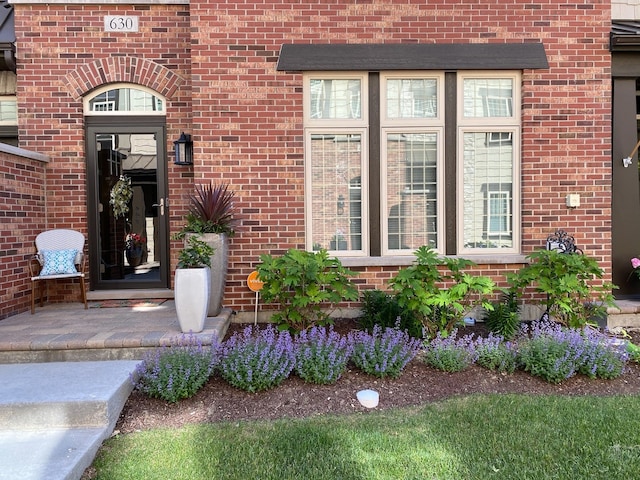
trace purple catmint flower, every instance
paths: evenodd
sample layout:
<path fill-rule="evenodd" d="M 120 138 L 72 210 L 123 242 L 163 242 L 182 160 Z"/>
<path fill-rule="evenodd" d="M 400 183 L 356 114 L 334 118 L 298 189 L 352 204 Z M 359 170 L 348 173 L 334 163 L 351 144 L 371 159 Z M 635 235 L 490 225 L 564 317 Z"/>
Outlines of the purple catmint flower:
<path fill-rule="evenodd" d="M 137 389 L 153 397 L 161 398 L 170 402 L 176 402 L 181 399 L 190 397 L 200 389 L 213 373 L 218 359 L 218 345 L 217 338 L 213 338 L 211 346 L 206 348 L 202 344 L 201 340 L 192 335 L 182 335 L 172 346 L 160 348 L 148 353 L 138 365 L 131 379 Z"/>
<path fill-rule="evenodd" d="M 219 370 L 223 378 L 232 385 L 238 388 L 252 392 L 263 390 L 277 386 L 288 377 L 295 365 L 295 352 L 291 334 L 287 331 L 276 331 L 274 325 L 270 324 L 265 327 L 248 326 L 241 332 L 236 333 L 221 345 L 220 352 Z"/>
<path fill-rule="evenodd" d="M 383 332 L 380 326 L 375 325 L 371 334 L 364 331 L 356 332 L 352 337 L 354 347 L 353 362 L 362 370 L 369 374 L 381 377 L 388 377 L 397 378 L 408 362 L 412 360 L 420 350 L 421 346 L 420 341 L 408 335 L 408 333 L 397 328 L 386 327 Z"/>

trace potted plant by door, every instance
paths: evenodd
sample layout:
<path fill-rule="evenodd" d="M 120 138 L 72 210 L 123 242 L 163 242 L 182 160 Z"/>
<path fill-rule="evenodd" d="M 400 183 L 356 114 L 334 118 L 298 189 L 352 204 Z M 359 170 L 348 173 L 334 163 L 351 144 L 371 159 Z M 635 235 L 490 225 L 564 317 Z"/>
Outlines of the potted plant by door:
<path fill-rule="evenodd" d="M 174 296 L 177 316 L 182 332 L 199 332 L 203 330 L 208 311 L 211 276 L 210 264 L 213 248 L 196 235 L 192 235 L 187 239 L 185 248 L 180 252 L 175 277 L 175 283 Z"/>
<path fill-rule="evenodd" d="M 184 237 L 186 241 L 191 234 L 196 234 L 214 250 L 210 261 L 211 271 L 211 280 L 208 316 L 217 316 L 221 311 L 228 265 L 228 249 L 229 237 L 234 235 L 237 222 L 233 200 L 235 193 L 229 189 L 228 184 L 210 184 L 196 185 L 196 193 L 190 197 L 190 210 L 186 217 L 186 224 L 179 233 L 179 237 Z"/>

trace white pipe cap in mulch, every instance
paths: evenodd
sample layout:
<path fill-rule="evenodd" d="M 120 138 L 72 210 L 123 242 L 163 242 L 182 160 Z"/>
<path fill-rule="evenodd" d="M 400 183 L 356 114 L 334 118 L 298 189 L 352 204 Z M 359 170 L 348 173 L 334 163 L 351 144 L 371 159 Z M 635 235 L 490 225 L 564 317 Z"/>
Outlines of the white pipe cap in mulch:
<path fill-rule="evenodd" d="M 367 389 L 363 390 L 357 392 L 357 399 L 364 407 L 369 408 L 374 408 L 378 406 L 379 400 L 379 393 L 374 390 Z"/>

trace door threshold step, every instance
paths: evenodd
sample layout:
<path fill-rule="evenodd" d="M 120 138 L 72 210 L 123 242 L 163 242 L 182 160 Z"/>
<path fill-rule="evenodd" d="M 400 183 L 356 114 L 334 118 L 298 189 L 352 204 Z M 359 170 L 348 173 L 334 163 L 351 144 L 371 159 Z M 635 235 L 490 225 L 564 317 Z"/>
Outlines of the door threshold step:
<path fill-rule="evenodd" d="M 157 298 L 170 299 L 174 299 L 174 291 L 170 289 L 120 289 L 116 290 L 96 290 L 87 292 L 87 301 L 113 300 L 146 299 Z"/>

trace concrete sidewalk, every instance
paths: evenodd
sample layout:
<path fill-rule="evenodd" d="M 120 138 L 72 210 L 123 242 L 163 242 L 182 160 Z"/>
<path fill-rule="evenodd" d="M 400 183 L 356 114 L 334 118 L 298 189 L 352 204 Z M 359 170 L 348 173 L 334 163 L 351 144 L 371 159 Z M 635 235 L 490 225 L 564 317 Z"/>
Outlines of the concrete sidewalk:
<path fill-rule="evenodd" d="M 113 361 L 35 363 L 0 365 L 0 383 L 2 390 L 0 397 L 0 479 L 51 480 L 77 480 L 91 464 L 100 445 L 112 433 L 121 411 L 133 387 L 129 377 L 138 362 L 133 360 Z"/>

